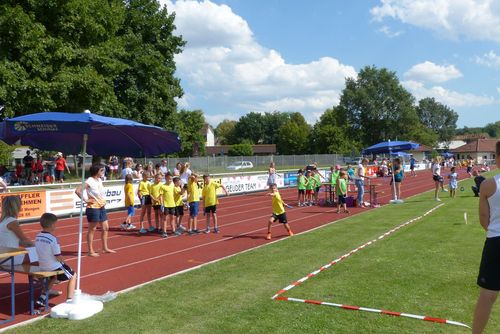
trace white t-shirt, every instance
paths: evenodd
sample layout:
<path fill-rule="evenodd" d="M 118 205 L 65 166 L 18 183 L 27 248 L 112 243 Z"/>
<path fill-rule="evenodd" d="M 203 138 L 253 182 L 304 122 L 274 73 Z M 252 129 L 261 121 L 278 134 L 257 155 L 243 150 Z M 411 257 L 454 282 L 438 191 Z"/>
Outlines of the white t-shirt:
<path fill-rule="evenodd" d="M 500 236 L 500 174 L 493 176 L 496 183 L 496 190 L 494 194 L 488 198 L 489 205 L 490 209 L 490 220 L 487 233 L 487 238 L 498 237 Z"/>
<path fill-rule="evenodd" d="M 18 220 L 13 217 L 5 217 L 0 223 L 0 246 L 8 247 L 13 248 L 19 248 L 20 244 L 20 241 L 16 234 L 7 227 L 12 222 Z M 24 259 L 24 255 L 19 255 L 14 257 L 14 265 L 21 264 Z"/>
<path fill-rule="evenodd" d="M 160 165 L 160 170 L 165 176 L 169 171 L 169 170 L 167 166 Z"/>
<path fill-rule="evenodd" d="M 94 177 L 90 177 L 86 180 L 86 184 L 89 186 L 86 188 L 88 198 L 90 199 L 91 198 L 104 201 L 105 203 L 105 192 L 103 184 L 101 179 L 95 179 Z"/>
<path fill-rule="evenodd" d="M 365 169 L 364 165 L 360 163 L 361 164 L 358 164 L 354 177 L 355 180 L 364 180 L 365 173 Z"/>
<path fill-rule="evenodd" d="M 55 257 L 61 255 L 61 251 L 60 246 L 56 237 L 48 232 L 42 231 L 36 236 L 35 243 L 36 250 L 38 255 L 38 259 L 39 265 L 42 270 L 52 271 L 57 269 L 61 267 L 61 263 Z"/>
<path fill-rule="evenodd" d="M 438 163 L 433 163 L 432 167 L 432 171 L 433 175 L 441 176 L 440 175 L 441 169 L 441 165 Z"/>
<path fill-rule="evenodd" d="M 188 183 L 188 180 L 192 173 L 193 172 L 189 169 L 188 169 L 181 174 L 180 178 L 181 182 L 183 185 Z"/>

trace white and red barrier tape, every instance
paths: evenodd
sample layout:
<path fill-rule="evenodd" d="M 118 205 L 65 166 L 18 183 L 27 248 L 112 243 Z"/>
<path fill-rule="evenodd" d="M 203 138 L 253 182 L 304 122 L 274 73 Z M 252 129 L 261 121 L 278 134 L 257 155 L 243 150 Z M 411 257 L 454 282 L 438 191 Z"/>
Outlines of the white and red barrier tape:
<path fill-rule="evenodd" d="M 390 311 L 365 307 L 347 305 L 313 300 L 307 300 L 280 296 L 284 293 L 299 285 L 323 271 L 361 250 L 392 234 L 402 228 L 412 223 L 421 219 L 445 204 L 440 204 L 421 215 L 412 219 L 384 233 L 378 237 L 365 243 L 323 266 L 280 290 L 271 298 L 274 300 L 289 301 L 328 306 L 351 310 L 363 311 L 411 318 L 421 320 L 459 326 L 470 328 L 468 325 L 458 322 L 441 318 L 417 315 L 407 313 Z"/>

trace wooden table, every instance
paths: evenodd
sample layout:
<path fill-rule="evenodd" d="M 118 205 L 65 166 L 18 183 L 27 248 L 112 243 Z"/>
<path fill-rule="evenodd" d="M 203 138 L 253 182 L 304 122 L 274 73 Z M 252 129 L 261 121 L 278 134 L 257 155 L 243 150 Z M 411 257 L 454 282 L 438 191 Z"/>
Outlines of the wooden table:
<path fill-rule="evenodd" d="M 15 289 L 14 266 L 14 257 L 18 255 L 24 255 L 28 253 L 25 249 L 4 247 L 0 246 L 0 265 L 5 264 L 8 266 L 4 266 L 10 269 L 5 272 L 10 273 L 11 279 L 11 317 L 7 319 L 0 321 L 0 324 L 4 324 L 13 321 L 15 317 Z M 10 261 L 10 266 L 7 265 Z"/>

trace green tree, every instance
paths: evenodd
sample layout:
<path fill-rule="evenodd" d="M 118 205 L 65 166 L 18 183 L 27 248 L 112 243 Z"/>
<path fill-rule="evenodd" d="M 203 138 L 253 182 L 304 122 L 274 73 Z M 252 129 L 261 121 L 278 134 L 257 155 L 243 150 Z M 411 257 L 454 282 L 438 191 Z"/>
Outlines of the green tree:
<path fill-rule="evenodd" d="M 279 131 L 276 131 L 283 125 L 290 120 L 290 113 L 275 111 L 271 113 L 267 112 L 262 116 L 263 126 L 263 135 L 261 143 L 266 144 L 277 144 L 279 140 Z"/>
<path fill-rule="evenodd" d="M 202 129 L 205 123 L 203 112 L 199 110 L 192 111 L 182 110 L 177 115 L 178 119 L 175 130 L 179 135 L 181 141 L 182 149 L 178 155 L 188 157 L 198 155 L 205 155 L 205 146 L 206 138 L 203 137 Z"/>
<path fill-rule="evenodd" d="M 239 144 L 235 144 L 231 146 L 228 152 L 229 157 L 230 156 L 252 156 L 253 154 L 253 149 L 251 144 L 249 143 L 243 143 Z"/>
<path fill-rule="evenodd" d="M 340 102 L 337 111 L 341 114 L 340 118 L 345 120 L 350 135 L 356 141 L 366 146 L 388 139 L 403 139 L 410 140 L 413 127 L 420 122 L 414 107 L 414 97 L 402 87 L 395 73 L 384 68 L 380 69 L 373 67 L 364 67 L 358 74 L 356 79 L 350 78 L 346 79 L 346 87 L 342 92 Z"/>
<path fill-rule="evenodd" d="M 288 114 L 289 119 L 277 130 L 277 151 L 281 154 L 303 154 L 310 151 L 308 145 L 311 128 L 304 118 L 302 114 L 297 112 Z"/>
<path fill-rule="evenodd" d="M 162 126 L 167 126 L 173 123 L 176 107 L 175 98 L 182 96 L 179 80 L 174 77 L 175 67 L 174 56 L 181 51 L 184 42 L 181 37 L 173 36 L 175 15 L 169 15 L 166 8 L 161 8 L 157 0 L 50 0 L 5 0 L 0 5 L 0 105 L 6 105 L 0 117 L 10 117 L 41 111 L 60 111 L 79 112 L 88 109 L 99 114 L 122 117 Z"/>
<path fill-rule="evenodd" d="M 311 145 L 314 151 L 321 154 L 340 153 L 350 154 L 353 150 L 358 152 L 362 147 L 361 143 L 353 138 L 353 136 L 349 135 L 349 128 L 343 119 L 343 115 L 339 113 L 337 108 L 326 109 L 314 127 L 311 138 Z"/>
<path fill-rule="evenodd" d="M 488 133 L 489 136 L 493 138 L 500 138 L 500 121 L 496 121 L 498 122 L 487 124 L 484 128 L 484 132 Z"/>
<path fill-rule="evenodd" d="M 425 98 L 420 100 L 416 109 L 421 123 L 427 128 L 433 131 L 437 134 L 437 140 L 446 142 L 451 140 L 455 133 L 456 127 L 456 123 L 458 119 L 458 114 L 448 107 L 438 102 L 433 98 Z"/>
<path fill-rule="evenodd" d="M 264 118 L 262 114 L 254 112 L 250 112 L 240 118 L 235 126 L 236 140 L 239 144 L 245 140 L 249 140 L 252 144 L 262 144 L 264 139 L 264 130 L 265 132 Z"/>
<path fill-rule="evenodd" d="M 215 130 L 215 136 L 217 137 L 220 144 L 227 145 L 233 144 L 236 142 L 236 138 L 235 127 L 237 123 L 237 121 L 225 119 L 220 123 L 217 126 Z"/>
<path fill-rule="evenodd" d="M 16 147 L 8 145 L 2 141 L 0 141 L 0 164 L 3 165 L 8 166 L 12 158 L 12 154 Z"/>

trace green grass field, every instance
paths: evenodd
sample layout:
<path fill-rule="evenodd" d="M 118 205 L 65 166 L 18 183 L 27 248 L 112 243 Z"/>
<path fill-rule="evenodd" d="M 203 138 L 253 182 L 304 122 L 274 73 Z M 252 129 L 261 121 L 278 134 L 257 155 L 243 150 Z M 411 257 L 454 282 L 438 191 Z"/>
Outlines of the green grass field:
<path fill-rule="evenodd" d="M 87 320 L 75 321 L 44 319 L 28 326 L 16 328 L 7 333 L 45 333 L 49 332 L 98 333 L 285 333 L 469 333 L 468 329 L 416 320 L 312 305 L 270 300 L 277 291 L 341 255 L 407 220 L 420 215 L 437 205 L 430 192 L 407 200 L 405 204 L 387 206 L 345 219 L 329 226 L 254 250 L 205 267 L 160 281 L 121 295 L 115 300 L 105 304 L 104 311 Z M 475 282 L 485 233 L 478 223 L 478 199 L 471 196 L 469 180 L 458 184 L 466 188 L 454 200 L 442 196 L 445 205 L 430 215 L 398 231 L 389 237 L 370 246 L 288 292 L 284 296 L 334 302 L 444 318 L 471 324 L 473 310 L 478 292 Z M 497 303 L 487 328 L 488 333 L 500 333 L 499 307 Z M 463 212 L 468 212 L 468 225 L 464 224 Z"/>

